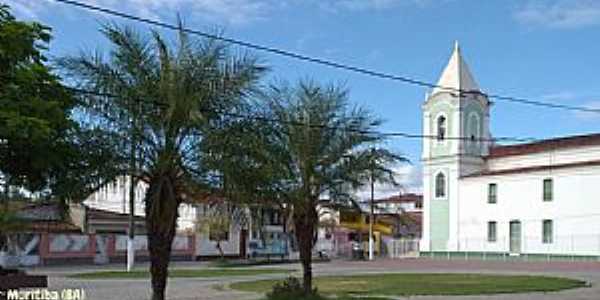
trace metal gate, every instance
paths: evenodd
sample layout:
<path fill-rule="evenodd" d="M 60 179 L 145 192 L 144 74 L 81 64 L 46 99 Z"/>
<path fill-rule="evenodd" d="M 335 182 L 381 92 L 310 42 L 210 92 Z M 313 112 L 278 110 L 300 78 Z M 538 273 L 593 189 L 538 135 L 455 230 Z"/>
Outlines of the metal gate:
<path fill-rule="evenodd" d="M 419 240 L 415 239 L 393 239 L 387 241 L 387 246 L 390 259 L 391 258 L 413 258 L 419 256 Z"/>

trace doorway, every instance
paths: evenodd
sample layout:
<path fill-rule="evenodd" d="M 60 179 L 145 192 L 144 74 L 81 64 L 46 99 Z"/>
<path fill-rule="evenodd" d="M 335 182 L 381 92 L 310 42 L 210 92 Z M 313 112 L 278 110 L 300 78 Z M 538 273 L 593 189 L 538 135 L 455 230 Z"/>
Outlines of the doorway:
<path fill-rule="evenodd" d="M 520 254 L 521 252 L 521 222 L 517 220 L 515 220 L 510 222 L 509 234 L 510 238 L 510 245 L 509 249 L 511 254 Z"/>
<path fill-rule="evenodd" d="M 240 258 L 245 259 L 247 255 L 247 242 L 248 230 L 244 229 L 242 229 L 240 233 L 239 252 L 239 254 Z"/>

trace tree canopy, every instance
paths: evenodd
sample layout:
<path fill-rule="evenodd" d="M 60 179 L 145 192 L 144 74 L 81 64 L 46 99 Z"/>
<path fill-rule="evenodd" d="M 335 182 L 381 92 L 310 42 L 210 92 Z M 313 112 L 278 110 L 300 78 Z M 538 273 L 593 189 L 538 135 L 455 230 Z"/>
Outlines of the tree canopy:
<path fill-rule="evenodd" d="M 32 191 L 38 191 L 47 188 L 53 169 L 64 161 L 63 151 L 68 147 L 68 133 L 74 126 L 74 122 L 68 117 L 75 103 L 60 83 L 58 77 L 52 74 L 50 69 L 45 64 L 46 59 L 43 53 L 50 40 L 50 29 L 38 23 L 29 23 L 18 21 L 10 14 L 8 7 L 3 5 L 0 9 L 0 108 L 0 170 L 8 184 L 24 187 Z"/>
<path fill-rule="evenodd" d="M 296 85 L 282 84 L 273 85 L 262 94 L 254 118 L 245 118 L 213 138 L 211 145 L 218 148 L 220 155 L 209 157 L 239 195 L 248 199 L 265 203 L 283 203 L 292 210 L 294 229 L 300 248 L 300 255 L 304 270 L 304 286 L 306 294 L 312 292 L 311 252 L 314 241 L 314 234 L 319 220 L 317 210 L 320 205 L 329 204 L 352 205 L 352 190 L 372 180 L 396 184 L 390 165 L 406 159 L 383 148 L 371 148 L 384 141 L 385 137 L 374 131 L 382 122 L 366 110 L 349 104 L 348 90 L 338 85 L 323 85 L 306 79 Z"/>
<path fill-rule="evenodd" d="M 50 28 L 39 23 L 18 21 L 10 13 L 8 6 L 0 5 L 0 172 L 3 176 L 4 188 L 13 187 L 35 193 L 47 198 L 57 198 L 62 201 L 69 200 L 82 200 L 93 191 L 100 186 L 107 174 L 117 172 L 114 164 L 106 165 L 105 161 L 115 161 L 116 157 L 108 151 L 110 140 L 101 132 L 80 127 L 76 121 L 76 110 L 78 103 L 69 90 L 63 86 L 60 79 L 48 65 L 45 53 L 51 39 Z"/>
<path fill-rule="evenodd" d="M 91 127 L 114 136 L 114 154 L 135 152 L 136 160 L 133 174 L 148 185 L 144 199 L 151 265 L 153 299 L 164 299 L 171 245 L 175 233 L 178 208 L 182 202 L 191 202 L 219 187 L 221 179 L 211 169 L 204 166 L 202 158 L 207 152 L 205 144 L 209 136 L 228 124 L 230 118 L 226 113 L 240 110 L 244 108 L 248 95 L 252 93 L 265 70 L 253 56 L 243 53 L 235 53 L 227 46 L 213 39 L 195 40 L 180 30 L 175 42 L 168 41 L 156 31 L 144 35 L 128 27 L 108 24 L 102 27 L 102 32 L 112 45 L 111 51 L 105 56 L 100 53 L 87 54 L 63 58 L 60 63 L 72 81 L 87 92 L 79 95 L 85 114 L 82 118 L 82 126 Z"/>

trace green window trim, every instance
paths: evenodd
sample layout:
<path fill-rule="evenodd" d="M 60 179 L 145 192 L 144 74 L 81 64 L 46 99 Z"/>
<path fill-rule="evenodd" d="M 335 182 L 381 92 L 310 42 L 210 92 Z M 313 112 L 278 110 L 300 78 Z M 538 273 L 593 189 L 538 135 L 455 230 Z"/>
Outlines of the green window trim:
<path fill-rule="evenodd" d="M 543 180 L 543 201 L 553 201 L 553 180 L 549 178 Z"/>
<path fill-rule="evenodd" d="M 543 220 L 542 225 L 542 243 L 545 244 L 549 244 L 553 243 L 553 221 L 548 219 L 547 220 Z"/>
<path fill-rule="evenodd" d="M 490 183 L 488 186 L 488 203 L 493 204 L 497 203 L 497 184 L 495 183 Z"/>
<path fill-rule="evenodd" d="M 487 233 L 487 238 L 488 242 L 496 242 L 497 240 L 497 222 L 495 221 L 490 221 L 488 222 Z"/>

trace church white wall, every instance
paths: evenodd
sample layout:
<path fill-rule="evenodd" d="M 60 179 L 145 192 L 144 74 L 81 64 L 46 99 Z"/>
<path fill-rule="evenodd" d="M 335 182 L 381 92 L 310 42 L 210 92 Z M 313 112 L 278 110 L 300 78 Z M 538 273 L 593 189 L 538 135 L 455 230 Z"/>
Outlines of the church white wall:
<path fill-rule="evenodd" d="M 588 146 L 584 147 L 570 148 L 531 154 L 510 156 L 488 159 L 487 163 L 489 171 L 493 171 L 527 167 L 548 165 L 552 165 L 572 163 L 582 162 L 596 160 L 600 160 L 600 146 Z"/>
<path fill-rule="evenodd" d="M 516 174 L 467 178 L 461 179 L 458 185 L 460 203 L 458 208 L 460 212 L 457 218 L 459 251 L 507 252 L 509 248 L 509 221 L 520 220 L 522 224 L 522 237 L 521 248 L 523 253 L 552 254 L 600 255 L 600 167 L 582 167 L 577 168 Z M 542 243 L 542 221 L 545 219 L 553 220 L 553 241 L 550 245 Z M 554 200 L 549 202 L 542 201 L 544 178 L 552 178 L 554 183 Z M 487 221 L 497 221 L 497 242 L 487 242 Z M 498 187 L 497 204 L 487 204 L 488 183 L 496 183 Z"/>

